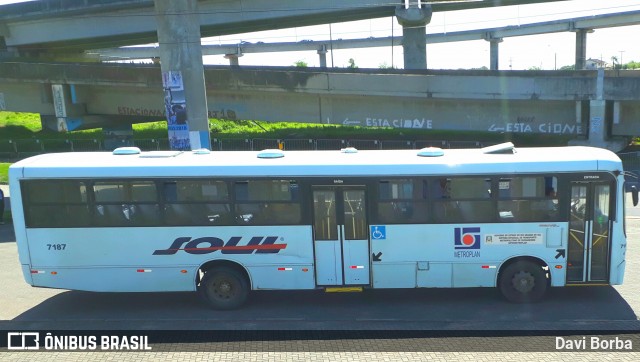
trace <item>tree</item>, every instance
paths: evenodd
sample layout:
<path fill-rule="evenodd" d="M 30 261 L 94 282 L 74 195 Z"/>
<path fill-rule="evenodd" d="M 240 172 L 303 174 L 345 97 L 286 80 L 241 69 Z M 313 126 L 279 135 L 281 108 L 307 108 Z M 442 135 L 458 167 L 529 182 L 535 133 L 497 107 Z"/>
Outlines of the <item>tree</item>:
<path fill-rule="evenodd" d="M 575 70 L 575 65 L 566 65 L 561 67 L 560 66 L 559 70 Z"/>
<path fill-rule="evenodd" d="M 297 60 L 299 61 L 294 62 L 294 66 L 297 67 L 302 68 L 306 68 L 308 67 L 308 63 L 302 60 Z"/>
<path fill-rule="evenodd" d="M 612 56 L 611 59 L 613 65 L 613 69 L 620 69 L 620 64 L 618 62 L 618 58 L 616 56 Z"/>
<path fill-rule="evenodd" d="M 358 67 L 355 63 L 354 59 L 352 58 L 350 58 L 348 62 L 349 62 L 349 64 L 348 68 L 353 69 L 357 69 Z"/>
<path fill-rule="evenodd" d="M 626 64 L 625 65 L 625 69 L 640 69 L 640 62 L 639 62 L 632 61 Z"/>
<path fill-rule="evenodd" d="M 388 63 L 384 62 L 380 64 L 379 64 L 378 68 L 381 69 L 394 69 L 396 68 L 392 66 L 387 64 Z"/>
<path fill-rule="evenodd" d="M 542 68 L 538 66 L 532 66 L 528 68 L 528 70 L 537 71 L 542 70 Z"/>

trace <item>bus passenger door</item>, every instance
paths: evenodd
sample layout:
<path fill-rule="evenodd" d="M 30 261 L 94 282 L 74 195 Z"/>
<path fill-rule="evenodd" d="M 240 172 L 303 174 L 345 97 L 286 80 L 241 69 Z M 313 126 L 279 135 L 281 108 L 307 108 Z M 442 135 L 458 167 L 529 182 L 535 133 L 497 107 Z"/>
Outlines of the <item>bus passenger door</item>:
<path fill-rule="evenodd" d="M 330 286 L 339 285 L 369 285 L 370 257 L 368 235 L 368 225 L 366 217 L 366 203 L 365 192 L 364 188 L 346 187 L 323 187 L 313 189 L 314 239 L 315 265 L 317 284 Z"/>
<path fill-rule="evenodd" d="M 611 225 L 610 221 L 611 199 L 611 187 L 608 183 L 598 182 L 573 182 L 571 188 L 571 201 L 570 220 L 567 262 L 567 283 L 598 282 L 608 282 L 608 274 L 610 250 L 610 233 Z"/>

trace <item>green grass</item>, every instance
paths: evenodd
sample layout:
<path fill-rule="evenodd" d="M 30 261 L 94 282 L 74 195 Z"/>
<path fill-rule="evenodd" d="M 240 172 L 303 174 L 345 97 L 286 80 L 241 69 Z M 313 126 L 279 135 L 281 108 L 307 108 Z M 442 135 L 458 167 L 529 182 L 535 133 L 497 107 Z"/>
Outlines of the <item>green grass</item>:
<path fill-rule="evenodd" d="M 0 184 L 7 184 L 8 182 L 8 169 L 10 165 L 10 163 L 0 163 Z"/>
<path fill-rule="evenodd" d="M 10 163 L 0 163 L 0 184 L 7 184 L 8 182 L 8 169 L 10 165 Z M 11 220 L 11 215 L 10 210 L 5 210 L 4 213 L 2 220 L 5 222 L 10 222 Z"/>
<path fill-rule="evenodd" d="M 39 114 L 0 111 L 0 141 L 4 140 L 27 139 L 33 138 L 42 139 L 83 139 L 102 138 L 102 131 L 99 129 L 87 130 L 65 133 L 59 133 L 42 128 Z"/>
<path fill-rule="evenodd" d="M 468 131 L 452 131 L 422 130 L 376 127 L 360 127 L 305 123 L 249 121 L 238 121 L 210 119 L 209 122 L 212 138 L 225 139 L 251 138 L 294 139 L 365 139 L 388 140 L 439 140 L 462 141 L 479 141 L 487 143 L 497 143 L 507 141 L 514 141 L 518 146 L 566 144 L 569 137 L 546 137 L 534 134 L 501 134 L 488 132 Z M 101 129 L 85 130 L 63 133 L 41 129 L 39 114 L 8 112 L 0 112 L 0 141 L 12 139 L 104 139 Z M 158 139 L 167 137 L 167 130 L 166 121 L 135 124 L 133 127 L 134 139 Z"/>

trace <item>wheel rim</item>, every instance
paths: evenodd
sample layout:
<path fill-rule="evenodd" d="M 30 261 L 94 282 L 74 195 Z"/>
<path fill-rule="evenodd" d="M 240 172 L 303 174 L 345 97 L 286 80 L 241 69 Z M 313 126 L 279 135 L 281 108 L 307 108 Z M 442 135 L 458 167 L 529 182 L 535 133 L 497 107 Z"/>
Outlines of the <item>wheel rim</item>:
<path fill-rule="evenodd" d="M 524 271 L 520 271 L 513 276 L 512 283 L 514 289 L 523 294 L 531 292 L 535 286 L 535 279 L 532 274 Z"/>
<path fill-rule="evenodd" d="M 219 299 L 226 299 L 224 300 L 231 299 L 235 294 L 235 289 L 232 281 L 228 279 L 224 278 L 218 278 L 213 281 L 211 290 L 214 298 Z"/>

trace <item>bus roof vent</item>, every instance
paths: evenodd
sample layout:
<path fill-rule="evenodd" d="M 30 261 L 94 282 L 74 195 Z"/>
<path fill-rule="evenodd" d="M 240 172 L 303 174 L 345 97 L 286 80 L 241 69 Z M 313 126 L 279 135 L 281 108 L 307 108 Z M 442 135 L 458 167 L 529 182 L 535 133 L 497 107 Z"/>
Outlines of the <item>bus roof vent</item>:
<path fill-rule="evenodd" d="M 179 151 L 175 150 L 176 151 L 155 151 L 145 152 L 140 155 L 140 158 L 168 158 L 175 157 L 183 153 L 183 151 Z"/>
<path fill-rule="evenodd" d="M 196 155 L 206 155 L 211 153 L 211 151 L 209 149 L 205 148 L 201 148 L 199 149 L 193 150 L 192 153 Z"/>
<path fill-rule="evenodd" d="M 358 153 L 358 150 L 354 147 L 346 147 L 341 149 L 341 153 L 352 154 Z"/>
<path fill-rule="evenodd" d="M 280 158 L 284 157 L 284 153 L 282 150 L 278 149 L 266 149 L 261 151 L 260 151 L 257 156 L 258 158 L 263 159 L 271 159 Z"/>
<path fill-rule="evenodd" d="M 114 155 L 136 155 L 141 153 L 141 150 L 137 147 L 120 147 L 115 149 L 112 153 Z"/>
<path fill-rule="evenodd" d="M 440 148 L 436 147 L 425 147 L 427 148 L 423 148 L 418 151 L 417 155 L 421 157 L 439 157 L 444 155 L 444 151 Z"/>
<path fill-rule="evenodd" d="M 512 154 L 516 153 L 515 145 L 511 142 L 505 142 L 507 143 L 503 143 L 491 146 L 485 147 L 481 149 L 482 153 L 487 154 Z"/>

